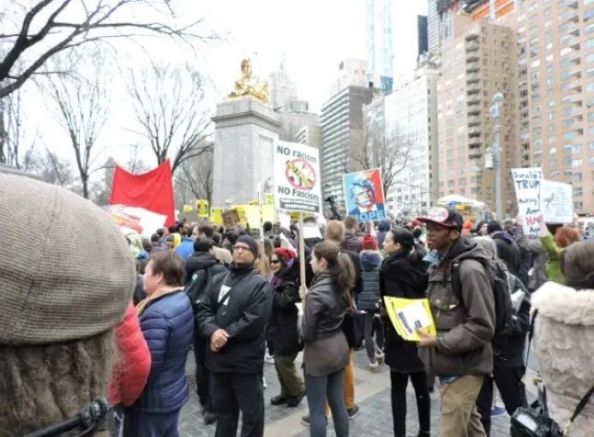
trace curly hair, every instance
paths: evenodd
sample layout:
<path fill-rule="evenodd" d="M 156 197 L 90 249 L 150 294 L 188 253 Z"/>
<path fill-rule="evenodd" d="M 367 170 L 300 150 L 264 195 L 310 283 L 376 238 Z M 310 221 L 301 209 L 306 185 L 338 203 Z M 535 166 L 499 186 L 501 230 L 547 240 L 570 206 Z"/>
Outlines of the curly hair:
<path fill-rule="evenodd" d="M 554 238 L 555 242 L 559 248 L 565 248 L 574 243 L 580 240 L 580 234 L 576 229 L 565 225 L 558 228 L 554 234 Z"/>
<path fill-rule="evenodd" d="M 85 404 L 97 398 L 106 396 L 114 359 L 113 329 L 86 339 L 41 345 L 14 346 L 10 345 L 0 345 L 0 435 L 23 435 L 76 415 Z"/>

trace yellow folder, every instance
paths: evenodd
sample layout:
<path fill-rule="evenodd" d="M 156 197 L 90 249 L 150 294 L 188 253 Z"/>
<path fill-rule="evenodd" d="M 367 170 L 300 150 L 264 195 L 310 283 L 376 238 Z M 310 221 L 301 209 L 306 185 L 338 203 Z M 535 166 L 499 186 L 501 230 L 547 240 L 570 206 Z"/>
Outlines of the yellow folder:
<path fill-rule="evenodd" d="M 436 336 L 436 329 L 428 299 L 409 299 L 386 296 L 384 296 L 385 307 L 390 320 L 396 331 L 404 340 L 411 341 L 419 341 L 420 337 L 418 336 L 417 331 L 421 331 L 430 335 Z"/>

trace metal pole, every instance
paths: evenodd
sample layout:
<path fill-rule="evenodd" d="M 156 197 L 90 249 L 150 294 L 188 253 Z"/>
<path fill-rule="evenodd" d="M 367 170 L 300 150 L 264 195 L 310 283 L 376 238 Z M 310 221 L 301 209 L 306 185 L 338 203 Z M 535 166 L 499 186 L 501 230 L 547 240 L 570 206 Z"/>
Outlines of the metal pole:
<path fill-rule="evenodd" d="M 500 106 L 503 102 L 503 96 L 501 93 L 497 93 L 493 99 L 494 110 L 492 112 L 495 124 L 495 143 L 493 149 L 495 171 L 496 171 L 495 177 L 496 211 L 496 219 L 501 221 L 503 217 L 502 208 L 502 198 L 501 175 L 501 156 L 502 154 L 500 140 Z"/>

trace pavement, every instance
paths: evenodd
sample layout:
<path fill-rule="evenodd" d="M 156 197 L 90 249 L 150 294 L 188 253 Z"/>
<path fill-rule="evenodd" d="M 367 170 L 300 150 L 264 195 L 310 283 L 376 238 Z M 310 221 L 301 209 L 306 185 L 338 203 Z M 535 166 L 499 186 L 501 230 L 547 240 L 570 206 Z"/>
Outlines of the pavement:
<path fill-rule="evenodd" d="M 350 437 L 384 437 L 393 435 L 391 410 L 389 368 L 382 364 L 375 372 L 368 371 L 367 360 L 364 349 L 355 352 L 354 358 L 356 379 L 355 392 L 356 403 L 360 406 L 360 412 L 351 419 Z M 306 398 L 298 407 L 274 406 L 270 405 L 270 398 L 276 395 L 280 392 L 274 365 L 265 363 L 264 370 L 267 387 L 264 391 L 266 408 L 265 413 L 265 437 L 309 437 L 309 431 L 299 420 L 308 413 Z M 200 405 L 195 390 L 193 353 L 188 355 L 187 372 L 192 390 L 190 399 L 181 411 L 180 432 L 181 437 L 211 437 L 215 435 L 215 425 L 205 425 L 202 418 Z M 418 431 L 418 425 L 415 396 L 410 383 L 407 393 L 407 435 L 415 435 Z M 509 416 L 493 417 L 491 437 L 509 436 Z M 439 419 L 440 403 L 438 389 L 431 396 L 432 435 L 439 436 Z M 328 429 L 328 437 L 335 437 L 331 420 Z M 529 369 L 527 381 L 531 380 L 533 372 Z M 530 397 L 531 386 L 527 385 Z"/>

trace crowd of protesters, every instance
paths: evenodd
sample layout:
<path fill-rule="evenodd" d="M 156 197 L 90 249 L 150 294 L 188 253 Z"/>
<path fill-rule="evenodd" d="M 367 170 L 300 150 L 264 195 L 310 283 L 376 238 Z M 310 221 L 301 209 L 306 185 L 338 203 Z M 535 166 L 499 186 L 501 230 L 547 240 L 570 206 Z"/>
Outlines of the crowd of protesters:
<path fill-rule="evenodd" d="M 66 423 L 91 401 L 108 412 L 91 432 L 130 436 L 178 436 L 179 414 L 190 395 L 185 363 L 192 349 L 196 367 L 196 385 L 204 421 L 194 426 L 213 426 L 216 437 L 236 437 L 240 421 L 244 437 L 264 436 L 266 402 L 292 409 L 306 399 L 309 413 L 301 419 L 313 437 L 325 436 L 330 417 L 337 437 L 348 437 L 350 422 L 360 410 L 355 400 L 354 347 L 344 329 L 345 316 L 356 312 L 364 313 L 363 344 L 370 372 L 389 366 L 394 437 L 403 437 L 413 427 L 418 436 L 431 436 L 430 393 L 439 388 L 441 396 L 440 436 L 482 436 L 489 435 L 495 386 L 509 415 L 528 404 L 525 387 L 527 337 L 531 328 L 530 314 L 539 311 L 535 320 L 533 348 L 548 395 L 551 418 L 564 425 L 582 396 L 594 385 L 594 370 L 591 364 L 594 340 L 594 241 L 582 241 L 578 227 L 540 224 L 540 236 L 524 235 L 521 217 L 501 223 L 494 221 L 472 225 L 454 210 L 438 207 L 421 217 L 402 223 L 388 221 L 359 223 L 355 216 L 318 225 L 312 218 L 306 225 L 316 227 L 319 237 L 304 238 L 304 259 L 300 259 L 298 228 L 285 229 L 268 223 L 254 234 L 237 224 L 226 229 L 207 223 L 182 223 L 158 230 L 131 253 L 131 246 L 101 210 L 66 190 L 13 176 L 0 177 L 0 218 L 8 243 L 0 261 L 0 293 L 6 306 L 0 317 L 0 435 L 20 435 Z M 438 335 L 419 332 L 419 342 L 404 341 L 387 317 L 382 298 L 386 296 L 428 300 Z M 492 271 L 502 275 L 513 311 L 505 330 L 501 331 Z M 272 355 L 281 391 L 264 401 L 264 356 Z M 574 435 L 587 435 L 594 427 L 594 406 L 590 402 L 573 424 Z M 406 423 L 408 380 L 414 389 L 419 426 Z M 33 227 L 44 231 L 35 250 L 21 237 Z M 15 202 L 28 196 L 40 199 L 40 203 L 15 209 Z M 305 266 L 305 283 L 301 280 L 300 267 Z M 48 213 L 42 218 L 38 213 L 40 206 Z"/>

